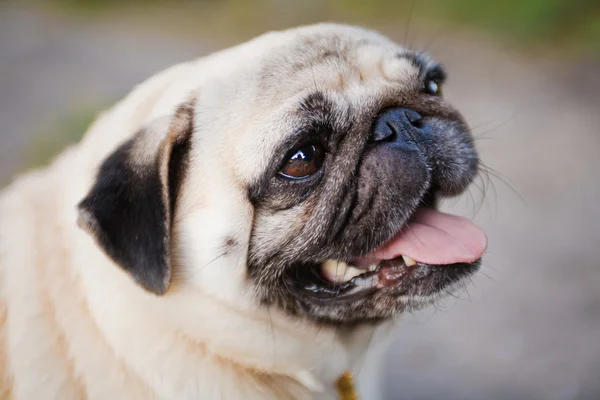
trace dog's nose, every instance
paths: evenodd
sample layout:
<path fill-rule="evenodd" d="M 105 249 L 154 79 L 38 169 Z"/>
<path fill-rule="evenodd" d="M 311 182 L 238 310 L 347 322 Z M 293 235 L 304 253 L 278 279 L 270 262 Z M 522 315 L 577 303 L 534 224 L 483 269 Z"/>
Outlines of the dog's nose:
<path fill-rule="evenodd" d="M 407 108 L 393 108 L 384 111 L 377 117 L 373 126 L 373 131 L 369 141 L 374 144 L 384 142 L 410 142 L 417 143 L 421 140 L 428 130 L 424 125 L 421 115 L 415 111 Z"/>

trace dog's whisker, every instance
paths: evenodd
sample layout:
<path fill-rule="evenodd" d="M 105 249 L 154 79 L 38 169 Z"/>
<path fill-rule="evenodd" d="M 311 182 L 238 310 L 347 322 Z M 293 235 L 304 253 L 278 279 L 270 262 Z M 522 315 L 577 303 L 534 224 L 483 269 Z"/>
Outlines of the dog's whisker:
<path fill-rule="evenodd" d="M 482 268 L 479 272 L 481 275 L 485 277 L 491 281 L 495 283 L 496 282 L 495 278 L 494 278 L 483 270 Z"/>
<path fill-rule="evenodd" d="M 410 225 L 409 223 L 407 226 L 407 227 L 410 232 L 421 244 L 421 245 L 425 246 L 425 244 L 416 234 Z"/>
<path fill-rule="evenodd" d="M 424 52 L 428 52 L 433 44 L 434 44 L 441 38 L 446 36 L 441 34 L 448 32 L 448 28 L 447 27 L 443 27 L 438 29 L 437 30 L 432 36 L 427 43 L 423 46 L 423 50 Z"/>
<path fill-rule="evenodd" d="M 492 190 L 494 195 L 493 199 L 494 199 L 495 212 L 497 212 L 498 198 L 498 193 L 495 184 L 491 178 L 489 171 L 484 167 L 480 167 L 478 175 L 480 179 L 481 179 L 484 199 L 484 201 L 489 199 L 488 193 L 490 189 Z M 485 175 L 485 180 L 484 178 Z"/>
<path fill-rule="evenodd" d="M 471 218 L 475 218 L 481 211 L 486 200 L 485 193 L 486 189 L 484 187 L 480 186 L 474 181 L 472 185 L 473 186 L 478 189 L 480 195 L 478 202 L 472 192 L 471 187 L 467 188 L 467 192 L 472 201 L 473 205 L 473 213 Z"/>
<path fill-rule="evenodd" d="M 277 348 L 275 336 L 275 332 L 273 326 L 272 318 L 271 313 L 271 307 L 269 307 L 268 311 L 269 323 L 273 344 L 273 368 L 277 367 L 276 366 L 276 360 Z"/>
<path fill-rule="evenodd" d="M 189 276 L 190 278 L 193 277 L 209 266 L 213 264 L 213 263 L 221 258 L 227 254 L 228 253 L 224 252 L 217 256 L 206 264 L 198 269 L 190 275 Z"/>
<path fill-rule="evenodd" d="M 403 43 L 407 49 L 411 49 L 413 46 L 409 42 L 409 36 L 412 18 L 416 3 L 416 0 L 412 0 L 409 11 L 406 24 L 405 31 L 404 39 Z"/>
<path fill-rule="evenodd" d="M 342 286 L 342 282 L 344 282 L 344 279 L 347 272 L 348 266 L 348 264 L 347 263 L 343 263 L 345 264 L 345 268 L 344 275 L 339 283 L 336 293 L 335 297 L 338 298 Z M 337 270 L 339 267 L 339 260 L 337 261 L 336 270 L 336 277 L 337 275 Z M 335 285 L 334 286 L 335 288 Z"/>
<path fill-rule="evenodd" d="M 468 188 L 465 193 L 466 193 L 467 203 L 470 203 L 472 206 L 472 213 L 471 218 L 475 218 L 477 214 L 477 206 L 476 201 L 474 197 L 470 188 Z"/>
<path fill-rule="evenodd" d="M 521 200 L 523 204 L 527 205 L 527 204 L 524 198 L 514 186 L 509 182 L 509 178 L 505 176 L 501 173 L 485 164 L 484 162 L 480 161 L 480 168 L 486 171 L 486 173 L 497 179 L 501 182 L 507 187 Z M 491 183 L 491 178 L 490 181 Z"/>
<path fill-rule="evenodd" d="M 373 341 L 375 334 L 375 329 L 372 329 L 369 335 L 370 335 L 365 349 L 360 356 L 359 360 L 358 361 L 355 365 L 353 369 L 356 375 L 359 375 L 362 371 L 363 368 L 365 364 L 366 358 Z"/>
<path fill-rule="evenodd" d="M 503 120 L 496 125 L 489 129 L 482 132 L 475 132 L 475 130 L 484 126 L 489 125 L 495 121 L 490 121 L 477 125 L 472 128 L 473 136 L 476 138 L 484 138 L 488 134 L 497 130 L 503 127 L 512 121 L 514 121 L 515 117 L 514 113 Z M 497 137 L 496 140 L 500 140 Z"/>

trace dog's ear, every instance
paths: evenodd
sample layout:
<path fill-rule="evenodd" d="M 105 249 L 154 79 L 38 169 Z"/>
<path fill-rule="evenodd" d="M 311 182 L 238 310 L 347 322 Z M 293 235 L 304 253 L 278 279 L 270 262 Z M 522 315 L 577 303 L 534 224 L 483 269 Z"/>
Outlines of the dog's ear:
<path fill-rule="evenodd" d="M 186 172 L 193 128 L 194 103 L 188 102 L 179 107 L 174 117 L 166 123 L 156 122 L 138 132 L 133 138 L 122 145 L 105 160 L 101 166 L 92 189 L 79 205 L 79 225 L 90 233 L 107 254 L 126 271 L 145 289 L 156 294 L 164 294 L 169 286 L 172 273 L 171 266 L 170 243 L 174 209 L 179 188 Z"/>

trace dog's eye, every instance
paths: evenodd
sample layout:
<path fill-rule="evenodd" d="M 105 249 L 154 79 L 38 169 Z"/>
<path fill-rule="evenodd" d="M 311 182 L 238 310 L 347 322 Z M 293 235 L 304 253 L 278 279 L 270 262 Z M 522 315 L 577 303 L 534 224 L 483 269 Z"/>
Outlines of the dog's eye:
<path fill-rule="evenodd" d="M 318 144 L 305 144 L 292 150 L 288 155 L 284 164 L 279 173 L 285 177 L 295 179 L 305 178 L 317 172 L 322 166 L 325 156 L 325 150 Z"/>
<path fill-rule="evenodd" d="M 425 82 L 425 91 L 430 95 L 436 96 L 440 96 L 441 94 L 441 84 L 432 79 L 430 79 Z"/>

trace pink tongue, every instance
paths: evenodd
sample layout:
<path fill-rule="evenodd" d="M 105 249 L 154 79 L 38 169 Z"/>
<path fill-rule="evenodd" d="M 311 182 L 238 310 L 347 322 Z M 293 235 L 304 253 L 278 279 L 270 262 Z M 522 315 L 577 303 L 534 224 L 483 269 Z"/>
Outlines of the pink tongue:
<path fill-rule="evenodd" d="M 464 262 L 473 262 L 482 256 L 487 247 L 487 239 L 485 233 L 466 218 L 443 213 L 431 209 L 423 208 L 418 210 L 401 232 L 389 242 L 376 250 L 372 253 L 364 256 L 357 260 L 359 264 L 368 260 L 373 261 L 389 260 L 402 255 L 408 256 L 419 262 L 430 264 L 450 264 Z"/>

